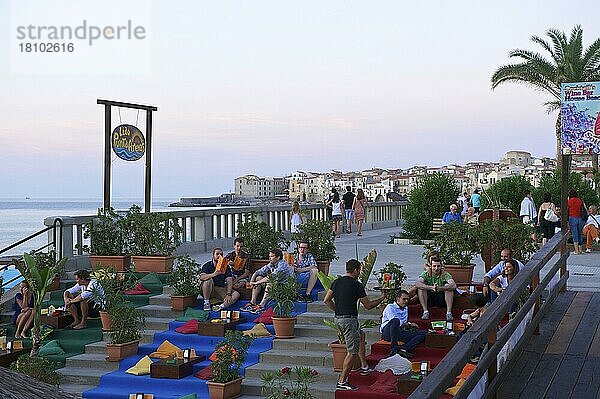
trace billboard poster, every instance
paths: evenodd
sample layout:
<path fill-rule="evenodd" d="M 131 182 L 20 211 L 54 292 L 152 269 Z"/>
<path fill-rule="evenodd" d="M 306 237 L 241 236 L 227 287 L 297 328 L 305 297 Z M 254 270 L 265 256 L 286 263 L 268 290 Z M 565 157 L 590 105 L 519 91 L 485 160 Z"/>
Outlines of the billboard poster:
<path fill-rule="evenodd" d="M 600 106 L 600 82 L 582 82 L 578 83 L 565 83 L 561 85 L 561 132 L 562 154 L 600 154 L 600 120 L 599 116 Z"/>

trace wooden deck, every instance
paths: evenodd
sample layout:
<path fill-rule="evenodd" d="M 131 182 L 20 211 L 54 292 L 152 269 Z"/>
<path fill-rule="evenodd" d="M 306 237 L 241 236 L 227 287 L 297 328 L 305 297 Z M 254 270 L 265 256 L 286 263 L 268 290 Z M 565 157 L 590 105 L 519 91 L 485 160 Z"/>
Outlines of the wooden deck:
<path fill-rule="evenodd" d="M 540 335 L 534 335 L 523 351 L 517 358 L 512 369 L 497 393 L 497 398 L 548 398 L 575 399 L 600 397 L 600 316 L 600 293 L 568 291 L 559 295 L 549 312 L 540 324 Z"/>

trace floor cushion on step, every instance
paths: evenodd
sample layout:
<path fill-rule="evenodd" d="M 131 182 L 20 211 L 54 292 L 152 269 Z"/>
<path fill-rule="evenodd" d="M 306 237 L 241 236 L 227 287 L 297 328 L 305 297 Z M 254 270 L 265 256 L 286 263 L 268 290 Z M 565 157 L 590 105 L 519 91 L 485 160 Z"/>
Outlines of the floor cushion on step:
<path fill-rule="evenodd" d="M 136 286 L 133 288 L 129 290 L 123 291 L 124 294 L 129 295 L 143 295 L 152 293 L 140 282 L 137 282 Z"/>
<path fill-rule="evenodd" d="M 175 329 L 176 332 L 183 334 L 197 334 L 198 332 L 198 328 L 199 324 L 198 320 L 194 319 L 191 319 L 183 324 L 183 325 Z"/>
<path fill-rule="evenodd" d="M 139 360 L 136 364 L 125 371 L 126 373 L 138 376 L 150 374 L 150 370 L 151 364 L 154 362 L 148 356 L 144 356 L 143 358 Z"/>
<path fill-rule="evenodd" d="M 213 377 L 212 369 L 210 365 L 209 365 L 195 374 L 195 377 L 204 380 L 211 380 Z"/>
<path fill-rule="evenodd" d="M 165 359 L 170 357 L 175 356 L 176 352 L 182 349 L 166 340 L 157 348 L 157 350 L 149 355 L 150 357 L 154 358 Z"/>
<path fill-rule="evenodd" d="M 39 348 L 39 353 L 38 351 L 39 356 L 56 355 L 63 355 L 66 353 L 64 349 L 60 346 L 60 344 L 58 340 L 51 340 Z"/>

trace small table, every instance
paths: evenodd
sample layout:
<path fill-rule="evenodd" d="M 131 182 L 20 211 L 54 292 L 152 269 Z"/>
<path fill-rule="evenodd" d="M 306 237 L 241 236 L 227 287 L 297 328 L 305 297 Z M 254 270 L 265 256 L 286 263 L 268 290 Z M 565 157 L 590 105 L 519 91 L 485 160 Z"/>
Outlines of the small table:
<path fill-rule="evenodd" d="M 409 378 L 405 379 L 399 379 L 398 382 L 397 389 L 397 393 L 401 395 L 411 395 L 416 388 L 420 385 L 423 379 L 422 378 L 418 379 Z M 418 375 L 413 373 L 412 375 Z"/>
<path fill-rule="evenodd" d="M 198 325 L 198 334 L 205 336 L 224 336 L 227 330 L 235 330 L 236 325 L 245 322 L 245 318 L 241 317 L 236 320 L 232 320 L 228 322 L 211 323 L 210 321 L 204 322 L 200 322 Z"/>
<path fill-rule="evenodd" d="M 433 348 L 452 348 L 457 342 L 458 338 L 456 334 L 451 335 L 445 334 L 427 333 L 425 340 L 425 346 Z"/>
<path fill-rule="evenodd" d="M 56 329 L 62 329 L 70 325 L 74 320 L 70 313 L 64 313 L 59 316 L 55 317 L 48 315 L 41 315 L 41 322 L 43 325 L 47 325 L 52 327 Z"/>
<path fill-rule="evenodd" d="M 206 356 L 201 355 L 194 358 L 188 359 L 179 359 L 175 358 L 175 363 L 168 363 L 168 361 L 173 359 L 164 359 L 151 364 L 150 369 L 152 379 L 153 378 L 159 378 L 180 379 L 192 374 L 194 364 L 205 360 Z"/>
<path fill-rule="evenodd" d="M 0 350 L 0 367 L 8 367 L 12 362 L 16 361 L 18 357 L 22 355 L 31 350 L 32 349 L 22 348 L 24 349 L 6 350 Z"/>

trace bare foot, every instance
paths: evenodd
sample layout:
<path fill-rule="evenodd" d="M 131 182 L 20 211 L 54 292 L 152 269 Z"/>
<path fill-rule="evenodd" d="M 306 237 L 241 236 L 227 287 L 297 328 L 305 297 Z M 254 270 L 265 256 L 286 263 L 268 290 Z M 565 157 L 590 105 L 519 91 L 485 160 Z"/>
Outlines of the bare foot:
<path fill-rule="evenodd" d="M 81 323 L 79 321 L 75 321 L 68 326 L 72 328 L 73 328 L 79 324 Z"/>
<path fill-rule="evenodd" d="M 17 339 L 21 339 L 22 337 L 20 334 L 16 333 L 15 332 L 14 338 Z"/>
<path fill-rule="evenodd" d="M 78 324 L 74 326 L 73 325 L 73 329 L 79 330 L 80 329 L 84 329 L 86 328 L 86 324 L 84 323 L 80 323 Z"/>

